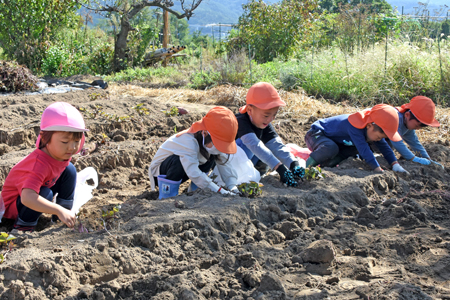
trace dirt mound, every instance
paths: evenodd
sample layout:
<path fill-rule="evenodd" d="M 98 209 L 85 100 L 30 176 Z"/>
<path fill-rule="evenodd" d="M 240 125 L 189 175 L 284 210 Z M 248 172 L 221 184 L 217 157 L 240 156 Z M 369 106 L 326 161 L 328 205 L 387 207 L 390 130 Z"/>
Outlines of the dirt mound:
<path fill-rule="evenodd" d="M 53 101 L 66 101 L 83 110 L 89 131 L 87 138 L 88 155 L 74 157 L 73 161 L 78 170 L 91 165 L 99 171 L 99 185 L 93 199 L 84 206 L 79 219 L 88 232 L 72 231 L 59 223 L 52 224 L 48 215 L 40 219 L 37 232 L 18 235 L 17 246 L 0 266 L 0 299 L 375 299 L 450 299 L 450 233 L 448 213 L 450 206 L 450 149 L 439 144 L 425 145 L 432 158 L 446 166 L 445 171 L 435 165 L 423 166 L 410 162 L 401 162 L 411 175 L 398 174 L 388 171 L 379 175 L 373 173 L 358 159 L 348 159 L 335 168 L 325 168 L 326 178 L 318 181 L 304 182 L 297 188 L 285 188 L 273 175 L 263 178 L 263 195 L 257 198 L 227 197 L 201 190 L 158 201 L 158 193 L 151 192 L 146 170 L 159 146 L 167 137 L 189 127 L 213 106 L 196 103 L 183 103 L 158 97 L 158 90 L 152 91 L 154 96 L 121 96 L 98 90 L 55 95 L 7 96 L 1 98 L 0 156 L 0 178 L 2 184 L 12 166 L 33 150 L 41 112 Z M 313 120 L 309 117 L 289 115 L 289 119 L 277 119 L 274 124 L 284 141 L 304 146 L 303 137 Z M 181 106 L 189 111 L 187 115 L 167 117 L 164 112 L 174 106 Z M 12 222 L 4 221 L 0 226 L 2 231 L 11 230 Z M 380 164 L 388 169 L 386 161 L 379 157 Z M 117 211 L 113 217 L 106 217 L 115 207 Z M 142 103 L 146 110 L 135 108 Z"/>

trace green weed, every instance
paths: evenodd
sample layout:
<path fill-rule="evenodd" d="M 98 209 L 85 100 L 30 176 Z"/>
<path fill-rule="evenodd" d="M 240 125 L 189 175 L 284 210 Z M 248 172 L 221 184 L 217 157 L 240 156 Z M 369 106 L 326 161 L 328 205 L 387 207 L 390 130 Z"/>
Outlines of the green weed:
<path fill-rule="evenodd" d="M 1 232 L 0 235 L 0 248 L 3 248 L 4 244 L 7 248 L 7 249 L 5 252 L 1 252 L 0 255 L 0 264 L 3 263 L 8 253 L 11 252 L 14 246 L 13 240 L 17 238 L 16 237 L 12 235 L 5 232 Z"/>
<path fill-rule="evenodd" d="M 304 179 L 309 180 L 317 180 L 325 178 L 326 176 L 323 172 L 322 170 L 323 169 L 318 166 L 316 167 L 310 167 L 305 170 L 305 175 Z"/>
<path fill-rule="evenodd" d="M 172 109 L 165 111 L 167 110 L 163 110 L 164 114 L 168 117 L 178 116 L 179 114 L 178 108 L 174 106 L 172 107 L 170 108 Z"/>
<path fill-rule="evenodd" d="M 256 182 L 252 181 L 248 183 L 243 183 L 237 186 L 239 188 L 238 189 L 242 195 L 243 196 L 250 198 L 258 197 L 258 196 L 262 195 L 262 191 L 261 188 L 263 185 L 263 184 Z"/>

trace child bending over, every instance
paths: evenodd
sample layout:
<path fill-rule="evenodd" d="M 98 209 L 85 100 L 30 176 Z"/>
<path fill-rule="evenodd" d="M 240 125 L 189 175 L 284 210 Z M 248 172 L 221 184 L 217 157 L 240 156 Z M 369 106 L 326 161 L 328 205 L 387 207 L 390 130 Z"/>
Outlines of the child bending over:
<path fill-rule="evenodd" d="M 318 120 L 312 124 L 310 129 L 305 136 L 305 141 L 308 147 L 312 152 L 306 163 L 306 167 L 318 165 L 333 167 L 343 160 L 358 153 L 375 172 L 383 172 L 376 159 L 369 145 L 372 141 L 377 146 L 394 171 L 401 172 L 407 172 L 397 161 L 394 153 L 385 140 L 386 137 L 393 141 L 401 141 L 401 136 L 397 133 L 398 121 L 398 115 L 396 109 L 386 104 L 380 104 L 375 106 L 370 110 L 355 113 L 350 115 L 346 114 Z"/>

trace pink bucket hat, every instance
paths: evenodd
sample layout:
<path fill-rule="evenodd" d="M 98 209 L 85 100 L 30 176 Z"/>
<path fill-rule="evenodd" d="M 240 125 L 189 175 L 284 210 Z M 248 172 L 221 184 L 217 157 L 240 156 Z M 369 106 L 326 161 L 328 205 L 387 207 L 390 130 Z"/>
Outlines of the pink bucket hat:
<path fill-rule="evenodd" d="M 42 114 L 40 128 L 41 131 L 54 131 L 77 132 L 83 132 L 90 131 L 85 127 L 85 123 L 81 114 L 77 109 L 68 103 L 64 102 L 55 102 L 47 107 Z M 82 149 L 85 141 L 84 133 L 80 143 L 80 147 L 77 153 Z M 36 142 L 36 147 L 39 148 L 40 138 L 40 134 Z"/>

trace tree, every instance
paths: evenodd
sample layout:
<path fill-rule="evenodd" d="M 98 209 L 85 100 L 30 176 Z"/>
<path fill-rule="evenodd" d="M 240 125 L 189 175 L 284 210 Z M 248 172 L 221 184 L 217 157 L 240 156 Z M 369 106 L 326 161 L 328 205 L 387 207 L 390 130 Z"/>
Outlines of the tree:
<path fill-rule="evenodd" d="M 118 71 L 122 70 L 126 67 L 127 45 L 127 41 L 129 33 L 136 30 L 132 25 L 132 21 L 140 11 L 147 7 L 158 7 L 163 9 L 174 15 L 179 19 L 187 18 L 188 20 L 193 15 L 193 11 L 199 6 L 202 0 L 193 0 L 190 5 L 185 4 L 185 0 L 180 0 L 182 13 L 178 12 L 173 9 L 174 3 L 172 0 L 155 0 L 151 1 L 147 0 L 106 0 L 102 1 L 94 0 L 87 0 L 87 4 L 82 3 L 83 0 L 76 0 L 86 8 L 94 11 L 98 13 L 102 13 L 110 15 L 115 14 L 120 21 L 120 28 L 115 40 L 114 59 L 113 71 Z"/>
<path fill-rule="evenodd" d="M 392 6 L 385 0 L 319 0 L 319 6 L 322 11 L 326 11 L 332 13 L 340 13 L 340 6 L 348 4 L 351 6 L 356 6 L 359 4 L 364 4 L 368 9 L 370 13 L 375 12 L 379 13 L 383 13 L 392 11 Z"/>
<path fill-rule="evenodd" d="M 244 13 L 239 19 L 238 28 L 240 30 L 236 45 L 245 46 L 251 45 L 255 52 L 255 59 L 260 62 L 272 61 L 276 56 L 287 58 L 295 48 L 295 42 L 302 38 L 316 16 L 314 12 L 317 7 L 317 0 L 286 0 L 270 5 L 261 0 L 250 0 L 247 4 L 243 5 Z M 235 39 L 230 41 L 235 44 Z"/>
<path fill-rule="evenodd" d="M 80 17 L 75 14 L 79 6 L 74 0 L 61 1 L 57 0 L 0 0 L 0 47 L 4 49 L 4 53 L 8 59 L 15 59 L 18 63 L 26 65 L 29 69 L 39 70 L 43 58 L 55 33 L 62 28 L 69 26 L 75 26 Z"/>

